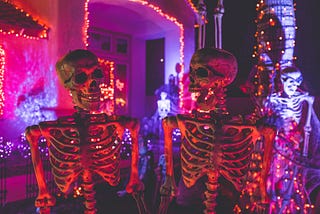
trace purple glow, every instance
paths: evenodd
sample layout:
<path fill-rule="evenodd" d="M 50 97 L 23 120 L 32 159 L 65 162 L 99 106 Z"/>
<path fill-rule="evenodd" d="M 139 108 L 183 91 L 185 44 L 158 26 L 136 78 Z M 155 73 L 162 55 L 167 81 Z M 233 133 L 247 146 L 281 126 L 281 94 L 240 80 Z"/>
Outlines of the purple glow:
<path fill-rule="evenodd" d="M 10 157 L 11 154 L 13 149 L 13 144 L 12 142 L 7 140 L 2 137 L 0 137 L 0 159 L 5 159 L 9 157 Z"/>

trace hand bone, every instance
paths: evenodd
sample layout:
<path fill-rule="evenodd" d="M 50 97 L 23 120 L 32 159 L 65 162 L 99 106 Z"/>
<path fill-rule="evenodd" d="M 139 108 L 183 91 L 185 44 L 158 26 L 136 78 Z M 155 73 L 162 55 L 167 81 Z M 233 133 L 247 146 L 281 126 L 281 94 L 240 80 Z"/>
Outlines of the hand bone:
<path fill-rule="evenodd" d="M 177 188 L 173 177 L 166 175 L 166 178 L 164 183 L 161 187 L 160 190 L 160 194 L 166 196 L 173 196 L 173 197 L 177 195 L 178 195 L 178 190 Z"/>
<path fill-rule="evenodd" d="M 35 205 L 37 207 L 51 207 L 55 205 L 56 201 L 55 197 L 51 195 L 48 193 L 49 194 L 44 194 L 40 195 L 36 198 Z"/>

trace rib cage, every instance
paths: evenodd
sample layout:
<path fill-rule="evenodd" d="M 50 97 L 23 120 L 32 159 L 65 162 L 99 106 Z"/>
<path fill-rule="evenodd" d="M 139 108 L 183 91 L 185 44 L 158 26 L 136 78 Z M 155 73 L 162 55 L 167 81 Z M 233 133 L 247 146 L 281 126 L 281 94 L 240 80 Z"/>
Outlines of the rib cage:
<path fill-rule="evenodd" d="M 210 119 L 197 118 L 186 115 L 177 115 L 178 125 L 184 137 L 181 147 L 181 155 L 182 177 L 187 187 L 192 187 L 199 178 L 213 171 L 217 171 L 232 183 L 239 191 L 243 184 L 246 173 L 248 169 L 250 157 L 253 149 L 253 135 L 257 134 L 255 127 L 235 124 L 233 125 L 221 125 Z"/>
<path fill-rule="evenodd" d="M 279 95 L 275 93 L 270 96 L 270 100 L 272 107 L 273 105 L 272 109 L 275 109 L 276 113 L 283 112 L 284 109 L 289 110 L 291 113 L 290 117 L 291 117 L 298 123 L 300 122 L 302 114 L 303 108 L 303 101 L 307 100 L 309 96 L 308 95 L 307 93 L 303 94 L 299 96 L 294 97 L 290 99 L 286 98 L 283 98 L 279 97 Z M 288 117 L 288 115 L 285 116 Z"/>
<path fill-rule="evenodd" d="M 257 134 L 255 127 L 251 126 L 239 125 L 225 125 L 222 130 L 222 141 L 221 149 L 222 157 L 219 172 L 227 179 L 234 184 L 236 189 L 239 191 L 244 183 L 245 176 L 248 170 L 249 165 L 250 161 L 250 157 L 253 151 L 253 146 L 254 144 L 253 139 L 256 139 L 256 137 L 252 137 Z"/>
<path fill-rule="evenodd" d="M 57 121 L 51 122 L 40 123 L 40 127 L 43 134 L 48 140 L 50 159 L 53 175 L 58 188 L 63 192 L 67 192 L 71 184 L 85 171 L 98 174 L 111 185 L 117 185 L 120 180 L 120 172 L 119 168 L 120 160 L 120 151 L 121 145 L 116 131 L 118 124 L 117 122 L 107 121 L 105 116 L 98 117 L 97 115 L 93 118 L 92 116 L 82 119 L 71 117 L 62 118 Z M 85 133 L 85 135 L 81 135 L 78 133 Z"/>

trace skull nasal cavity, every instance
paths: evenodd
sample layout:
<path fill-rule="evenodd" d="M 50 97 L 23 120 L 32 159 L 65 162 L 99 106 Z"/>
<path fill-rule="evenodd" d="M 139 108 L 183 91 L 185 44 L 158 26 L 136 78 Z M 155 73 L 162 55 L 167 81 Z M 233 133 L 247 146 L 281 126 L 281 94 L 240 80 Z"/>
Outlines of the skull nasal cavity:
<path fill-rule="evenodd" d="M 90 84 L 90 87 L 97 87 L 97 83 L 94 79 Z"/>
<path fill-rule="evenodd" d="M 194 83 L 195 81 L 193 77 L 191 75 L 189 78 L 190 82 Z"/>

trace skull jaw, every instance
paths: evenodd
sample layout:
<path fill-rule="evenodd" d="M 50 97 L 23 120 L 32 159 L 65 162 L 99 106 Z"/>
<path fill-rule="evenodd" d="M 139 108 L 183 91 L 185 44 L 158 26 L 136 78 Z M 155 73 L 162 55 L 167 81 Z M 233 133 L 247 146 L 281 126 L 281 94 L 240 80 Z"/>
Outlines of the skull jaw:
<path fill-rule="evenodd" d="M 191 93 L 195 93 L 196 101 L 196 107 L 198 111 L 204 112 L 208 112 L 214 110 L 215 110 L 216 104 L 216 100 L 215 96 L 209 88 L 209 90 L 205 89 L 200 90 L 191 87 L 189 90 Z"/>
<path fill-rule="evenodd" d="M 100 100 L 101 95 L 100 93 L 88 94 L 79 93 L 78 91 L 71 91 L 71 93 L 73 101 L 74 104 L 81 109 L 92 112 L 100 111 L 101 110 L 101 106 L 102 104 Z"/>
<path fill-rule="evenodd" d="M 216 100 L 214 96 L 213 95 L 205 94 L 201 94 L 198 98 L 196 103 L 197 109 L 198 110 L 204 112 L 208 112 L 214 110 L 215 110 L 216 106 Z"/>

